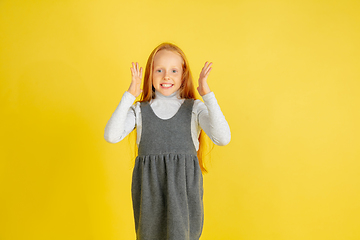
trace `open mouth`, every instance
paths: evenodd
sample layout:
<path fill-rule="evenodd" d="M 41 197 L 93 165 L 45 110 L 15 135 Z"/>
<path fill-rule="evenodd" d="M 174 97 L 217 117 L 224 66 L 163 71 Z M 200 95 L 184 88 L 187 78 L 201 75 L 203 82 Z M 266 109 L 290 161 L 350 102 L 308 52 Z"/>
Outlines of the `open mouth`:
<path fill-rule="evenodd" d="M 167 83 L 165 84 L 164 82 L 163 84 L 159 84 L 164 88 L 169 88 L 173 86 L 175 84 L 171 84 Z"/>

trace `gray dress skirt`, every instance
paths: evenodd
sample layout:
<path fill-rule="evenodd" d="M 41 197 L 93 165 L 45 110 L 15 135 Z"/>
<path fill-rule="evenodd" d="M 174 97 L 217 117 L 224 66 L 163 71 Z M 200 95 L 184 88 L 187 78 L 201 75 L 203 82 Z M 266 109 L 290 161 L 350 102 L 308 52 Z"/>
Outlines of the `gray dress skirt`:
<path fill-rule="evenodd" d="M 192 108 L 194 103 L 194 99 L 186 99 L 181 106 L 176 114 L 171 119 L 163 120 L 156 116 L 148 102 L 141 102 L 142 126 L 142 132 L 132 177 L 132 187 L 131 187 L 135 225 L 137 240 L 198 240 L 202 232 L 204 218 L 203 203 L 203 182 L 202 173 L 199 164 L 195 147 L 192 140 L 191 131 L 191 122 Z"/>

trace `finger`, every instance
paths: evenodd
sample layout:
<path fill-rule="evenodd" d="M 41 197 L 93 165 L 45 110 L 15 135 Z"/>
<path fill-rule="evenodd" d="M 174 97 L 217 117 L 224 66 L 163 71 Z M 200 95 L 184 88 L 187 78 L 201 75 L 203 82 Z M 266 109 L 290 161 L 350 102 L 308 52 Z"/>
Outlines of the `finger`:
<path fill-rule="evenodd" d="M 210 70 L 211 69 L 213 68 L 211 68 L 212 64 L 211 62 L 207 67 L 205 72 L 207 75 Z"/>
<path fill-rule="evenodd" d="M 206 71 L 207 70 L 211 67 L 212 63 L 211 61 L 206 67 Z M 207 63 L 208 63 L 208 62 L 207 61 Z"/>
<path fill-rule="evenodd" d="M 135 73 L 135 65 L 133 61 L 132 64 L 132 69 L 131 67 L 132 71 L 133 76 Z"/>
<path fill-rule="evenodd" d="M 142 67 L 139 66 L 138 73 L 140 78 L 141 78 L 142 72 Z"/>
<path fill-rule="evenodd" d="M 210 67 L 209 67 L 206 72 L 206 74 L 208 74 L 212 68 Z"/>
<path fill-rule="evenodd" d="M 140 71 L 140 79 L 142 77 L 143 69 L 141 66 Z"/>
<path fill-rule="evenodd" d="M 212 68 L 209 68 L 209 69 L 206 74 L 206 76 L 207 78 Z"/>
<path fill-rule="evenodd" d="M 139 64 L 139 68 L 138 72 L 140 79 L 142 75 L 142 66 L 141 68 Z"/>
<path fill-rule="evenodd" d="M 135 61 L 133 64 L 134 74 L 136 75 L 138 70 L 137 69 L 137 65 Z"/>
<path fill-rule="evenodd" d="M 204 75 L 205 74 L 207 73 L 209 68 L 212 64 L 211 62 L 209 65 L 207 61 L 204 66 L 202 71 Z"/>
<path fill-rule="evenodd" d="M 202 73 L 203 72 L 206 66 L 206 63 L 205 63 L 202 69 Z"/>
<path fill-rule="evenodd" d="M 203 68 L 204 69 L 208 68 L 207 67 L 208 62 L 206 61 Z"/>
<path fill-rule="evenodd" d="M 139 65 L 137 61 L 136 63 L 136 69 L 138 73 L 139 71 Z"/>

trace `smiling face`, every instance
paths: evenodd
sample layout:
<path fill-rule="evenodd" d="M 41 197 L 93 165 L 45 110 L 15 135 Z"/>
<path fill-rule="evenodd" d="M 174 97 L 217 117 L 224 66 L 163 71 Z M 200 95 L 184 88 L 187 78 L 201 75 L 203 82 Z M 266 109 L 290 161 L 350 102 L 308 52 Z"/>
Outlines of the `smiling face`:
<path fill-rule="evenodd" d="M 161 50 L 157 52 L 154 58 L 153 70 L 152 77 L 153 77 L 152 82 L 154 88 L 159 92 L 165 96 L 168 96 L 177 91 L 181 87 L 182 80 L 183 66 L 182 68 L 183 61 L 182 57 L 178 54 L 172 51 L 166 50 Z"/>

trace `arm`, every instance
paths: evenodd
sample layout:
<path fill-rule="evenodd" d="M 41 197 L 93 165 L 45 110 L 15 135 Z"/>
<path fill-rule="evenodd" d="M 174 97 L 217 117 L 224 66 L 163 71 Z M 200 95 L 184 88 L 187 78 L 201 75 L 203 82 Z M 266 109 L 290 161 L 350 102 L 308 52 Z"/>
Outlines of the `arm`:
<path fill-rule="evenodd" d="M 136 117 L 135 114 L 135 104 L 133 107 L 132 104 L 136 98 L 128 92 L 125 92 L 119 104 L 115 110 L 111 117 L 107 123 L 105 130 L 104 137 L 106 141 L 112 143 L 116 143 L 120 141 L 126 137 L 135 127 L 136 123 L 135 122 Z"/>
<path fill-rule="evenodd" d="M 142 91 L 140 87 L 141 83 L 142 72 L 142 68 L 139 68 L 139 64 L 137 62 L 136 64 L 132 63 L 131 72 L 132 76 L 132 80 L 128 91 L 124 93 L 122 98 L 119 104 L 116 109 L 112 115 L 105 128 L 104 136 L 105 140 L 111 143 L 115 143 L 120 141 L 126 137 L 136 126 L 136 122 L 135 105 L 133 107 L 132 104 L 138 95 L 139 96 Z"/>
<path fill-rule="evenodd" d="M 230 142 L 231 136 L 230 129 L 228 124 L 218 104 L 214 94 L 210 89 L 207 82 L 207 78 L 212 68 L 211 67 L 212 63 L 206 62 L 200 74 L 199 81 L 199 87 L 197 88 L 199 93 L 202 97 L 205 104 L 200 103 L 198 111 L 198 121 L 200 126 L 214 143 L 217 145 L 226 145 Z"/>

